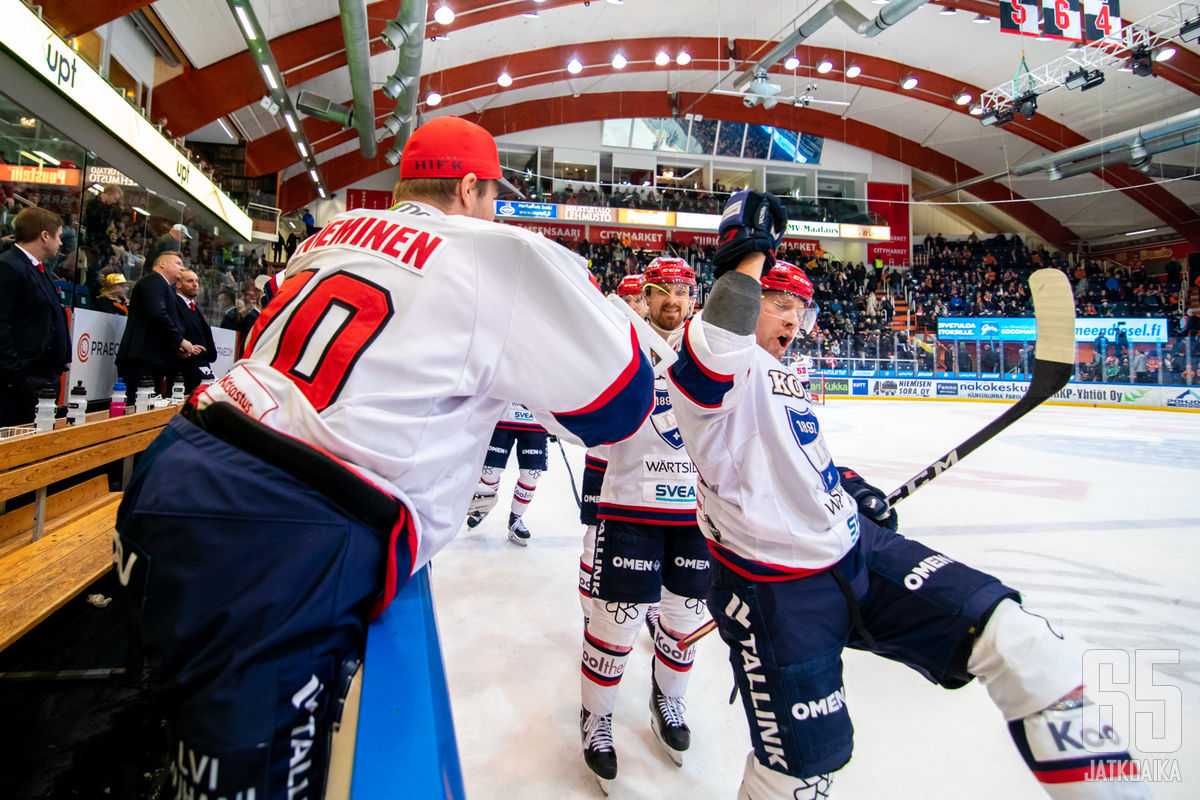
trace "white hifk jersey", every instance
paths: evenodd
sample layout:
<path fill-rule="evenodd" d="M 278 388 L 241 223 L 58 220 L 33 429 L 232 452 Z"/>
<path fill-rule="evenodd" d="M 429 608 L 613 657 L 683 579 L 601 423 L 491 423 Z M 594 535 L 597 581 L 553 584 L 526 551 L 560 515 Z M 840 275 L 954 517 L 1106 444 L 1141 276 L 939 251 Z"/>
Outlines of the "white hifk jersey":
<path fill-rule="evenodd" d="M 233 403 L 253 418 L 331 453 L 401 500 L 413 514 L 418 540 L 413 569 L 419 568 L 456 533 L 464 517 L 493 428 L 511 399 L 527 404 L 550 430 L 590 445 L 621 439 L 634 431 L 648 411 L 653 376 L 627 321 L 590 283 L 578 257 L 541 236 L 515 227 L 444 213 L 428 205 L 407 203 L 392 211 L 358 210 L 342 213 L 295 251 L 279 293 L 259 318 L 247 342 L 248 355 L 198 399 L 202 406 L 216 399 Z"/>
<path fill-rule="evenodd" d="M 739 574 L 759 579 L 780 579 L 802 576 L 835 564 L 851 547 L 859 535 L 856 502 L 844 491 L 816 418 L 797 375 L 758 346 L 753 335 L 738 335 L 704 322 L 702 312 L 689 322 L 678 362 L 668 371 L 669 387 L 679 427 L 700 475 L 697 490 L 701 531 L 709 538 L 713 555 Z"/>
<path fill-rule="evenodd" d="M 546 431 L 537 421 L 532 412 L 523 404 L 515 402 L 510 402 L 495 427 L 509 430 L 542 432 Z"/>
<path fill-rule="evenodd" d="M 598 518 L 655 524 L 696 525 L 696 470 L 686 450 L 676 422 L 665 378 L 654 381 L 654 404 L 651 414 L 634 435 L 607 448 L 607 463 L 597 514 Z M 667 343 L 676 349 L 682 340 L 683 326 L 667 335 Z"/>

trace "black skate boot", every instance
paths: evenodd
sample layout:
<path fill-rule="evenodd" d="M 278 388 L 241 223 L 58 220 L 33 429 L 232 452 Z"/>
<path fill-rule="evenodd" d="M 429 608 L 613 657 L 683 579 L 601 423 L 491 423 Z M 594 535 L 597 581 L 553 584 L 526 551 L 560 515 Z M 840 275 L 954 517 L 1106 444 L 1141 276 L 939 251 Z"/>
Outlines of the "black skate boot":
<path fill-rule="evenodd" d="M 526 546 L 531 536 L 530 532 L 523 522 L 523 518 L 515 514 L 510 512 L 508 528 L 508 537 L 511 542 L 521 546 Z"/>
<path fill-rule="evenodd" d="M 609 783 L 617 776 L 617 758 L 613 744 L 612 733 L 612 714 L 600 715 L 588 712 L 585 708 L 581 708 L 580 725 L 582 743 L 585 762 L 597 778 L 602 792 L 607 796 L 609 792 Z"/>
<path fill-rule="evenodd" d="M 466 523 L 469 529 L 473 529 L 480 524 L 485 516 L 485 512 L 475 512 L 467 514 Z"/>
<path fill-rule="evenodd" d="M 652 691 L 650 699 L 651 721 L 652 730 L 662 745 L 669 758 L 678 766 L 683 766 L 683 753 L 690 747 L 690 730 L 685 721 L 683 713 L 685 706 L 683 698 L 664 695 L 660 690 L 652 674 Z"/>

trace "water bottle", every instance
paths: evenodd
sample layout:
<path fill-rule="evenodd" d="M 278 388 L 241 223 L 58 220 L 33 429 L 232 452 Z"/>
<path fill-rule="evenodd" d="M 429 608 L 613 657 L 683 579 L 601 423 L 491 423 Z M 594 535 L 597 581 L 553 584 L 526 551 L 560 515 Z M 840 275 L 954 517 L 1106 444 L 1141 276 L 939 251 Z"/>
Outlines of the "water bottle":
<path fill-rule="evenodd" d="M 154 399 L 153 380 L 149 377 L 143 377 L 139 382 L 135 398 L 135 413 L 150 410 L 154 408 L 153 397 Z"/>
<path fill-rule="evenodd" d="M 118 378 L 113 387 L 112 399 L 110 406 L 110 417 L 116 417 L 123 416 L 126 411 L 126 387 L 122 379 Z"/>
<path fill-rule="evenodd" d="M 51 382 L 40 393 L 36 409 L 35 426 L 36 431 L 48 431 L 54 429 L 55 419 L 57 408 L 57 387 Z"/>
<path fill-rule="evenodd" d="M 75 425 L 80 425 L 86 423 L 87 401 L 87 391 L 80 379 L 75 387 L 71 389 L 68 407 L 68 424 Z"/>
<path fill-rule="evenodd" d="M 184 383 L 181 378 L 175 381 L 172 388 L 171 402 L 174 404 L 182 404 L 185 399 L 185 388 Z"/>

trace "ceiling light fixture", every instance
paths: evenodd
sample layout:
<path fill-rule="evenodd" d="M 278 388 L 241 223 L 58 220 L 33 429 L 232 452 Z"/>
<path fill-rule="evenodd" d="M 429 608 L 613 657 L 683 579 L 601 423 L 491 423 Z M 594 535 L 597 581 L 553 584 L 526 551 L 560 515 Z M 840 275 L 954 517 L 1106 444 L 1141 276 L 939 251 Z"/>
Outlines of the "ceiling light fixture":
<path fill-rule="evenodd" d="M 821 74 L 828 74 L 834 67 L 833 63 L 830 59 L 826 58 L 817 64 L 817 72 Z"/>
<path fill-rule="evenodd" d="M 973 19 L 973 23 L 982 24 L 987 24 L 991 22 L 991 18 L 984 14 L 980 13 Z"/>
<path fill-rule="evenodd" d="M 278 90 L 279 87 L 273 71 L 269 65 L 264 63 L 261 66 L 262 71 L 268 84 L 272 91 Z"/>
<path fill-rule="evenodd" d="M 845 77 L 853 79 L 859 77 L 862 72 L 862 67 L 856 64 L 851 64 L 845 71 Z"/>
<path fill-rule="evenodd" d="M 974 116 L 981 116 L 983 113 L 983 109 L 981 105 L 975 104 L 970 107 L 969 113 Z"/>
<path fill-rule="evenodd" d="M 954 15 L 958 12 L 954 7 L 948 6 L 944 6 L 938 11 L 939 15 L 943 15 L 948 16 Z"/>
<path fill-rule="evenodd" d="M 539 12 L 535 10 L 529 10 L 521 13 L 522 17 L 533 19 L 539 19 Z"/>
<path fill-rule="evenodd" d="M 1153 76 L 1154 72 L 1153 63 L 1149 50 L 1144 46 L 1140 46 L 1133 49 L 1128 64 L 1133 74 L 1140 77 L 1146 77 Z"/>
<path fill-rule="evenodd" d="M 247 15 L 247 12 L 244 6 L 238 5 L 235 8 L 235 13 L 244 32 L 247 39 L 251 41 L 256 41 L 258 37 L 256 32 Z"/>
<path fill-rule="evenodd" d="M 681 50 L 676 57 L 676 63 L 681 66 L 685 66 L 691 62 L 692 58 L 686 50 Z"/>
<path fill-rule="evenodd" d="M 618 52 L 613 58 L 611 64 L 614 69 L 623 69 L 628 63 L 627 59 L 622 53 Z"/>
<path fill-rule="evenodd" d="M 671 60 L 669 55 L 664 51 L 660 51 L 655 58 L 655 63 L 659 66 L 666 66 Z"/>
<path fill-rule="evenodd" d="M 1185 23 L 1180 27 L 1179 34 L 1180 40 L 1185 43 L 1190 43 L 1200 38 L 1200 17 L 1198 17 Z"/>
<path fill-rule="evenodd" d="M 1176 55 L 1177 49 L 1173 46 L 1167 45 L 1157 50 L 1154 55 L 1154 60 L 1157 62 L 1164 62 L 1169 60 Z"/>
<path fill-rule="evenodd" d="M 291 132 L 296 133 L 297 131 L 297 126 L 295 121 L 291 114 L 285 111 L 284 118 L 287 126 Z"/>
<path fill-rule="evenodd" d="M 508 87 L 512 85 L 513 79 L 506 70 L 497 77 L 497 83 L 502 87 Z"/>
<path fill-rule="evenodd" d="M 567 71 L 572 74 L 578 74 L 583 71 L 583 66 L 576 56 L 571 58 L 567 65 Z"/>
<path fill-rule="evenodd" d="M 909 73 L 900 83 L 902 89 L 907 90 L 914 89 L 918 84 L 918 79 Z"/>
<path fill-rule="evenodd" d="M 447 26 L 453 23 L 455 16 L 455 12 L 447 5 L 444 3 L 434 11 L 434 20 L 440 25 Z"/>
<path fill-rule="evenodd" d="M 974 97 L 964 89 L 954 96 L 954 103 L 959 106 L 968 105 Z"/>
<path fill-rule="evenodd" d="M 319 183 L 319 177 L 317 173 L 314 169 L 309 169 L 309 173 L 312 179 L 315 183 Z"/>
<path fill-rule="evenodd" d="M 308 158 L 309 154 L 304 142 L 297 142 L 297 148 L 299 153 L 302 158 Z"/>
<path fill-rule="evenodd" d="M 426 97 L 426 105 L 432 107 L 439 105 L 443 99 L 440 93 L 431 90 Z"/>
<path fill-rule="evenodd" d="M 799 66 L 800 62 L 796 56 L 792 55 L 787 58 L 784 63 L 785 69 L 790 70 L 795 70 Z"/>
<path fill-rule="evenodd" d="M 1030 91 L 1014 100 L 1014 109 L 1028 120 L 1034 119 L 1038 107 L 1037 100 L 1038 95 L 1035 91 Z"/>

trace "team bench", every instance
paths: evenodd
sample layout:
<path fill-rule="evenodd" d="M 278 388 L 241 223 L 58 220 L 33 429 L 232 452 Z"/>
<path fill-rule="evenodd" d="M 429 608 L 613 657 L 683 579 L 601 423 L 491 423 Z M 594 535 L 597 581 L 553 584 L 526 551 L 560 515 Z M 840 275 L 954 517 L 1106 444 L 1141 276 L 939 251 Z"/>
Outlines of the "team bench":
<path fill-rule="evenodd" d="M 108 476 L 97 476 L 50 495 L 47 487 L 123 459 L 125 479 L 129 478 L 133 456 L 144 450 L 180 407 L 172 406 L 111 419 L 103 417 L 85 424 L 0 440 L 0 501 L 5 502 L 33 492 L 34 502 L 8 510 L 0 518 L 0 651 L 6 648 L 104 575 L 112 565 L 113 527 L 121 493 L 109 491 Z"/>

